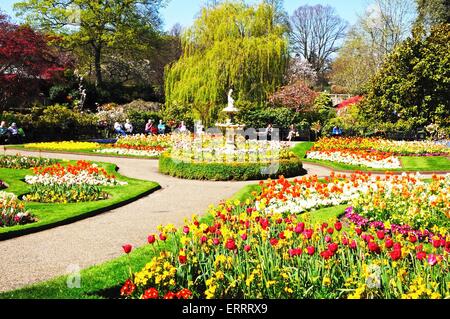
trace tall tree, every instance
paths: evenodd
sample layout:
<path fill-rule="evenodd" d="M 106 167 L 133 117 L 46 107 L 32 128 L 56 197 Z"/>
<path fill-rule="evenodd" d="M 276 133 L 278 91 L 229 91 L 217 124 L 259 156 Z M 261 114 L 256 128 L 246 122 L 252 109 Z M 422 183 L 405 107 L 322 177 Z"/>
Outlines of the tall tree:
<path fill-rule="evenodd" d="M 15 106 L 20 105 L 21 101 L 30 103 L 37 97 L 40 92 L 40 84 L 46 81 L 50 81 L 71 64 L 70 57 L 63 55 L 56 47 L 48 45 L 50 38 L 45 35 L 35 31 L 27 26 L 19 26 L 9 22 L 6 16 L 0 13 L 0 110 L 3 110 L 10 106 Z M 14 103 L 10 102 L 13 100 L 17 101 Z"/>
<path fill-rule="evenodd" d="M 345 36 L 348 23 L 338 16 L 335 9 L 329 6 L 316 5 L 314 6 L 305 5 L 298 8 L 293 14 L 291 18 L 291 41 L 293 48 L 295 54 L 299 55 L 308 61 L 321 76 L 327 69 L 331 60 L 332 55 L 338 50 L 338 42 Z"/>
<path fill-rule="evenodd" d="M 418 16 L 415 25 L 429 31 L 432 26 L 439 24 L 446 23 L 450 23 L 450 0 L 416 0 L 417 6 Z"/>
<path fill-rule="evenodd" d="M 332 64 L 331 79 L 334 84 L 345 88 L 349 92 L 353 94 L 361 94 L 364 90 L 365 85 L 369 82 L 371 78 L 375 73 L 377 69 L 377 65 L 371 50 L 364 39 L 357 34 L 350 32 L 348 37 L 338 52 L 338 55 Z"/>
<path fill-rule="evenodd" d="M 372 52 L 378 67 L 382 63 L 386 55 L 393 51 L 393 49 L 408 37 L 411 33 L 416 13 L 414 0 L 374 0 L 368 7 L 364 14 L 360 16 L 355 28 L 356 35 L 364 40 Z"/>
<path fill-rule="evenodd" d="M 116 49 L 129 52 L 133 52 L 148 48 L 148 44 L 157 36 L 157 31 L 161 23 L 159 16 L 159 10 L 164 0 L 23 0 L 14 6 L 20 16 L 26 16 L 26 21 L 31 24 L 49 32 L 54 32 L 62 37 L 67 47 L 72 48 L 83 46 L 88 49 L 88 57 L 94 64 L 96 84 L 100 87 L 103 81 L 102 61 L 106 50 L 112 50 Z"/>
<path fill-rule="evenodd" d="M 441 24 L 432 28 L 430 34 L 424 38 L 419 37 L 409 38 L 396 48 L 388 57 L 372 81 L 371 87 L 361 109 L 364 118 L 368 120 L 373 126 L 398 129 L 402 131 L 424 127 L 430 124 L 438 124 L 443 127 L 450 127 L 450 103 L 449 99 L 450 93 L 450 24 Z"/>
<path fill-rule="evenodd" d="M 183 55 L 180 60 L 167 69 L 165 86 L 167 114 L 181 115 L 180 109 L 187 111 L 186 105 L 190 107 L 195 117 L 200 118 L 206 126 L 211 123 L 217 115 L 218 108 L 226 104 L 228 89 L 234 88 L 234 96 L 237 101 L 246 101 L 261 103 L 282 84 L 287 67 L 288 53 L 286 30 L 285 26 L 273 22 L 276 14 L 272 6 L 263 3 L 256 6 L 249 6 L 240 1 L 222 3 L 214 8 L 203 8 L 201 14 L 192 27 L 183 34 Z"/>

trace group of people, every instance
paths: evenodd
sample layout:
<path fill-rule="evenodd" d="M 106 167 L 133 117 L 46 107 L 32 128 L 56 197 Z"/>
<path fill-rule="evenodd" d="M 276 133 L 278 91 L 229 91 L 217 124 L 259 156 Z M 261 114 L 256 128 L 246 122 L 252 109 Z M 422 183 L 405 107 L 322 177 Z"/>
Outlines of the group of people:
<path fill-rule="evenodd" d="M 155 120 L 149 119 L 145 126 L 144 131 L 146 135 L 161 135 L 165 134 L 167 129 L 165 124 L 163 120 L 159 120 L 159 124 L 157 126 L 154 121 Z M 122 136 L 126 136 L 132 134 L 133 134 L 134 128 L 132 124 L 128 118 L 123 126 L 118 121 L 114 125 L 114 129 L 115 133 Z M 181 121 L 180 125 L 177 127 L 176 131 L 182 133 L 188 132 L 187 128 L 184 121 Z"/>
<path fill-rule="evenodd" d="M 12 123 L 8 128 L 6 121 L 2 121 L 0 124 L 0 144 L 7 144 L 5 143 L 14 144 L 21 144 L 25 135 L 23 129 L 18 127 L 16 123 Z"/>

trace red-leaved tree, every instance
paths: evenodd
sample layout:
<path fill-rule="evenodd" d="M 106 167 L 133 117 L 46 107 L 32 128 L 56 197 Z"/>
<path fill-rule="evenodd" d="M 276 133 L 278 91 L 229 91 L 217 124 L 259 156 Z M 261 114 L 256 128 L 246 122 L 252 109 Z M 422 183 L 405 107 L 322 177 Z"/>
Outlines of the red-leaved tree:
<path fill-rule="evenodd" d="M 296 82 L 283 87 L 276 92 L 269 98 L 269 102 L 277 106 L 283 106 L 295 109 L 298 112 L 305 112 L 303 113 L 311 112 L 313 109 L 314 102 L 318 95 L 318 93 L 309 88 L 303 81 L 296 81 Z"/>
<path fill-rule="evenodd" d="M 0 13 L 0 110 L 4 110 L 12 106 L 18 106 L 24 103 L 33 101 L 40 93 L 42 85 L 57 78 L 70 64 L 70 59 L 59 51 L 56 47 L 49 44 L 50 41 L 56 39 L 51 39 L 45 35 L 35 31 L 27 26 L 19 26 L 9 22 L 8 17 Z"/>

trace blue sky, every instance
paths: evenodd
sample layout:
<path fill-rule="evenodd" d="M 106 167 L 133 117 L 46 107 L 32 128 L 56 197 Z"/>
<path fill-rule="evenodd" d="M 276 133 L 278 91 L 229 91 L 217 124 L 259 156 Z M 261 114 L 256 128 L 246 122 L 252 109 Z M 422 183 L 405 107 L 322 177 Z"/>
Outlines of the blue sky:
<path fill-rule="evenodd" d="M 205 0 L 169 0 L 169 4 L 161 11 L 164 21 L 164 29 L 170 29 L 175 23 L 179 23 L 185 27 L 190 26 L 195 18 Z M 367 6 L 367 0 L 284 0 L 285 8 L 290 15 L 292 14 L 295 9 L 302 5 L 309 4 L 309 5 L 320 4 L 328 4 L 336 8 L 339 15 L 350 23 L 354 23 L 357 18 L 357 14 L 361 14 Z M 0 0 L 0 9 L 12 16 L 13 15 L 12 6 L 18 0 Z M 256 3 L 260 0 L 248 0 L 247 3 Z"/>

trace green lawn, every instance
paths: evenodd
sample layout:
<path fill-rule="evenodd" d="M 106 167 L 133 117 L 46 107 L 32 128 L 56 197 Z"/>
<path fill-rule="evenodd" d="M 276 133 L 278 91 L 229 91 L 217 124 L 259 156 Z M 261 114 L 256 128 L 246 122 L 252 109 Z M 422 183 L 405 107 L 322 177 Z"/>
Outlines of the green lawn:
<path fill-rule="evenodd" d="M 0 228 L 0 240 L 18 236 L 33 232 L 68 223 L 103 212 L 130 202 L 150 193 L 160 188 L 158 183 L 128 178 L 117 173 L 115 164 L 101 163 L 99 165 L 105 168 L 110 174 L 114 173 L 119 180 L 127 182 L 128 185 L 112 187 L 102 187 L 111 197 L 106 200 L 82 203 L 56 204 L 34 203 L 26 203 L 25 206 L 29 210 L 38 218 L 37 222 L 24 225 L 20 225 Z M 0 179 L 7 183 L 9 187 L 5 191 L 14 193 L 18 196 L 28 193 L 31 187 L 22 180 L 33 171 L 29 170 L 20 170 L 0 168 Z"/>
<path fill-rule="evenodd" d="M 446 172 L 450 171 L 450 159 L 442 156 L 434 157 L 419 157 L 405 156 L 400 158 L 403 168 L 401 169 L 391 169 L 388 171 L 394 172 Z M 385 169 L 377 169 L 339 163 L 328 161 L 314 160 L 305 158 L 307 152 L 313 147 L 314 143 L 312 142 L 303 142 L 294 146 L 292 150 L 296 155 L 300 157 L 303 162 L 322 165 L 334 170 L 368 171 L 379 172 L 384 172 L 388 170 Z"/>
<path fill-rule="evenodd" d="M 157 249 L 149 245 L 134 249 L 129 256 L 123 256 L 97 266 L 95 266 L 82 270 L 80 274 L 81 278 L 80 288 L 68 288 L 67 284 L 69 276 L 62 276 L 52 280 L 9 292 L 1 293 L 0 299 L 96 299 L 113 298 L 118 296 L 121 285 L 128 279 L 129 275 L 128 269 L 130 264 L 133 272 L 139 271 L 148 263 L 155 254 L 159 254 L 160 250 L 174 250 L 175 245 L 173 235 L 163 244 L 159 243 Z M 327 221 L 341 215 L 347 206 L 343 205 L 339 206 L 321 209 L 310 213 L 304 214 L 305 218 L 314 223 L 319 223 Z M 260 191 L 260 186 L 256 184 L 246 186 L 235 194 L 231 199 L 245 200 L 250 197 L 253 191 Z M 211 223 L 213 217 L 209 215 L 202 218 L 201 222 Z"/>

